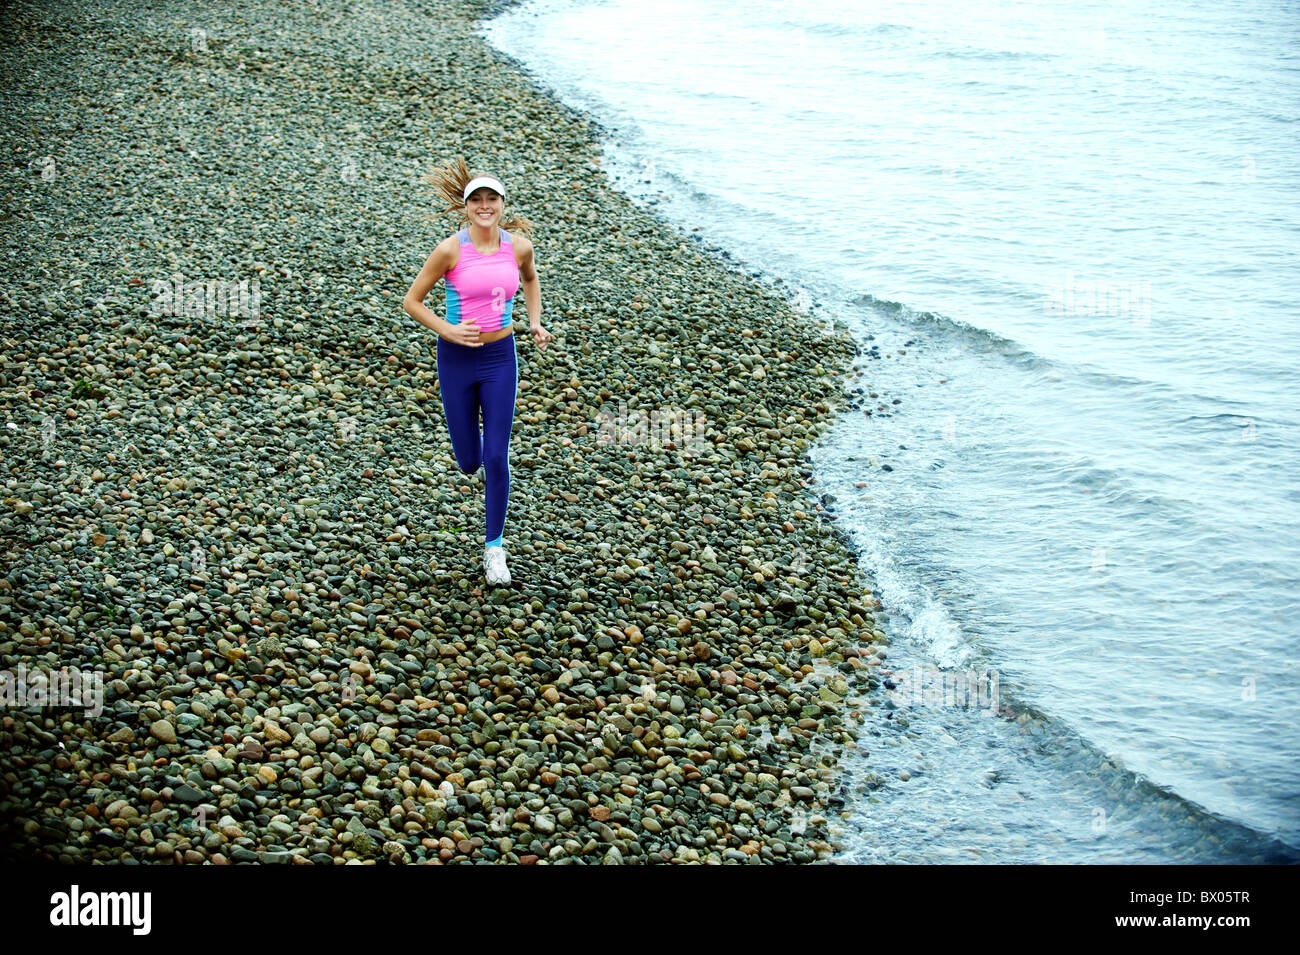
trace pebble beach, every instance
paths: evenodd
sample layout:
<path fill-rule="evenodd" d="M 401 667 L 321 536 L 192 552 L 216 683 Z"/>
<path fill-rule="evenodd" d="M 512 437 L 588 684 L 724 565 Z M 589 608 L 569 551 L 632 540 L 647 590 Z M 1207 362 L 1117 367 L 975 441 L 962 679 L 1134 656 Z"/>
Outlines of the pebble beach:
<path fill-rule="evenodd" d="M 0 708 L 0 840 L 9 861 L 177 864 L 816 864 L 834 853 L 828 822 L 846 808 L 837 767 L 846 748 L 866 748 L 885 642 L 883 614 L 816 485 L 806 454 L 842 408 L 867 399 L 850 378 L 857 347 L 843 326 L 830 327 L 612 189 L 601 166 L 598 128 L 551 96 L 475 33 L 492 4 L 396 2 L 11 4 L 0 14 L 5 148 L 0 326 L 5 358 L 0 378 L 0 667 L 12 687 Z M 491 588 L 483 580 L 483 478 L 457 470 L 438 394 L 434 334 L 404 312 L 400 301 L 436 243 L 455 228 L 419 175 L 456 155 L 507 183 L 507 209 L 531 219 L 549 347 L 538 351 L 517 308 L 519 375 L 505 539 L 513 585 Z M 74 673 L 103 692 L 99 703 L 43 705 L 35 674 Z M 441 282 L 425 302 L 442 315 Z"/>

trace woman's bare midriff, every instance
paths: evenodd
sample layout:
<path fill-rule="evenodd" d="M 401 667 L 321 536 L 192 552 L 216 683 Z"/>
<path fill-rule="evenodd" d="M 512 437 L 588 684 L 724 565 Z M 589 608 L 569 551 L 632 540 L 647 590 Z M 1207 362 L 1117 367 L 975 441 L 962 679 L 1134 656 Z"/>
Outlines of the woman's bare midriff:
<path fill-rule="evenodd" d="M 513 324 L 502 329 L 490 332 L 480 333 L 479 340 L 479 344 L 485 344 L 497 341 L 513 333 Z"/>

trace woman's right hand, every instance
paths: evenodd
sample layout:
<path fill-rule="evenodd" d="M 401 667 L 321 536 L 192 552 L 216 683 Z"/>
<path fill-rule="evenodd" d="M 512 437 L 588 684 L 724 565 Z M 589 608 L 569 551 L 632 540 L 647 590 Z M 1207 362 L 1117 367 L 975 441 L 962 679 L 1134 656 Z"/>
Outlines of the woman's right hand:
<path fill-rule="evenodd" d="M 483 347 L 480 338 L 480 327 L 471 321 L 456 324 L 446 323 L 447 327 L 441 336 L 454 343 L 472 347 Z"/>

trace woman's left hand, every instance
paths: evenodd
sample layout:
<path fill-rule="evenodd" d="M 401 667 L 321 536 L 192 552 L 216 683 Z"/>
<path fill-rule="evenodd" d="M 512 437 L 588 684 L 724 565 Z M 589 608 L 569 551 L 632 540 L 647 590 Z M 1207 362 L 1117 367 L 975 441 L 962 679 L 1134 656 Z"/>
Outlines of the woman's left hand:
<path fill-rule="evenodd" d="M 538 346 L 540 350 L 544 351 L 548 342 L 553 338 L 548 331 L 544 329 L 539 321 L 530 323 L 530 330 L 534 341 Z"/>

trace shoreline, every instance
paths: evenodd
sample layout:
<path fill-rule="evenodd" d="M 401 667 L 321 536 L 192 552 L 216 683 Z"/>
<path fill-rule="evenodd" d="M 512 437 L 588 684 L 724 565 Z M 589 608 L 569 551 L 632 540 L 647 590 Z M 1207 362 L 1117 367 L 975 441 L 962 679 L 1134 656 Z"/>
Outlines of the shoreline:
<path fill-rule="evenodd" d="M 5 203 L 31 262 L 7 273 L 2 327 L 18 374 L 1 391 L 20 429 L 4 435 L 7 493 L 0 524 L 7 570 L 0 584 L 0 668 L 78 666 L 104 670 L 105 713 L 81 721 L 67 711 L 6 709 L 0 741 L 23 749 L 0 796 L 12 857 L 63 861 L 258 862 L 813 862 L 830 854 L 824 815 L 836 810 L 835 755 L 854 738 L 845 700 L 870 688 L 884 632 L 845 539 L 817 521 L 806 451 L 830 425 L 857 348 L 846 332 L 810 332 L 781 297 L 700 248 L 605 183 L 592 128 L 473 32 L 506 5 L 469 2 L 426 22 L 414 5 L 363 5 L 356 19 L 274 8 L 281 32 L 262 36 L 251 12 L 178 4 L 133 27 L 129 11 L 93 9 L 92 16 L 137 38 L 132 75 L 95 76 L 105 109 L 156 119 L 92 129 L 146 154 L 124 173 L 109 150 L 68 135 L 54 180 L 31 177 Z M 518 185 L 512 206 L 534 220 L 548 352 L 522 342 L 506 541 L 515 586 L 482 585 L 480 480 L 455 471 L 436 389 L 433 335 L 400 310 L 401 296 L 447 225 L 421 220 L 431 192 L 413 173 L 456 154 Z M 171 271 L 231 281 L 259 277 L 264 314 L 248 325 L 213 316 L 148 315 L 150 281 Z M 622 401 L 635 410 L 704 419 L 704 449 L 601 443 L 596 424 Z M 75 59 L 103 54 L 93 31 L 38 41 L 12 26 L 32 5 L 6 11 L 4 37 L 21 83 L 56 104 L 69 94 L 19 70 L 50 46 Z M 21 218 L 38 212 L 70 218 L 66 238 L 44 239 Z M 192 213 L 156 224 L 167 195 L 206 198 Z M 15 133 L 16 114 L 4 135 L 25 156 L 49 137 Z M 35 279 L 43 256 L 84 285 Z M 76 254 L 107 241 L 115 254 L 88 268 Z M 260 138 L 245 157 L 230 126 Z"/>

